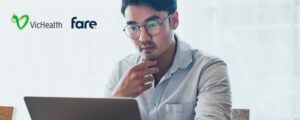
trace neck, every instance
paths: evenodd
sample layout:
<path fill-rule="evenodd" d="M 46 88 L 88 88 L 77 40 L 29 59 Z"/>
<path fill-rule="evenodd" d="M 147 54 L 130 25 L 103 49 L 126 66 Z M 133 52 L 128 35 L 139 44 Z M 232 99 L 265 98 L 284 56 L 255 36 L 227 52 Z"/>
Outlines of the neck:
<path fill-rule="evenodd" d="M 155 66 L 159 68 L 159 73 L 154 74 L 155 79 L 158 84 L 158 82 L 163 76 L 168 70 L 171 66 L 173 62 L 175 56 L 176 50 L 176 45 L 177 43 L 175 39 L 174 41 L 176 42 L 173 42 L 170 46 L 161 56 L 156 59 L 157 60 L 157 64 Z"/>

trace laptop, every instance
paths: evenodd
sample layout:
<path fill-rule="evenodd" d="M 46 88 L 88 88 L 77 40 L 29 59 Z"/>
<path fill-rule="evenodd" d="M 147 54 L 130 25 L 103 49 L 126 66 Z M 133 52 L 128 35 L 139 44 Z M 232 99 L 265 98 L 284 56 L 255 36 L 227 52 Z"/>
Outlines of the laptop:
<path fill-rule="evenodd" d="M 75 98 L 53 97 L 24 97 L 25 102 L 32 120 L 141 120 L 137 102 L 135 99 L 107 98 Z"/>

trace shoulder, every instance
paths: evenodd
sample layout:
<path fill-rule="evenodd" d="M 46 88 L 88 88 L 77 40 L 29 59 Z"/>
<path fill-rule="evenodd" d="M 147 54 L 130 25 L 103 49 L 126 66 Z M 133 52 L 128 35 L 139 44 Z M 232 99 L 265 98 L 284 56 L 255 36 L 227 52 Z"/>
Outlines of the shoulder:
<path fill-rule="evenodd" d="M 178 51 L 177 62 L 174 63 L 181 64 L 181 66 L 185 66 L 189 65 L 190 67 L 194 68 L 193 70 L 197 69 L 198 70 L 203 70 L 208 67 L 212 65 L 218 65 L 226 66 L 225 62 L 220 58 L 216 56 L 198 49 L 196 49 L 190 46 L 191 45 L 183 41 L 178 41 Z M 176 57 L 175 58 L 176 60 Z M 178 62 L 179 61 L 181 62 Z"/>
<path fill-rule="evenodd" d="M 205 75 L 213 75 L 213 76 L 220 73 L 224 74 L 227 73 L 227 65 L 221 58 L 216 56 L 209 53 L 204 52 L 200 50 L 195 49 L 193 50 L 192 51 L 192 57 L 193 61 L 191 67 L 191 71 L 195 72 L 196 73 L 200 76 L 204 75 L 204 73 L 206 73 Z"/>
<path fill-rule="evenodd" d="M 129 68 L 130 67 L 136 64 L 140 57 L 140 55 L 138 54 L 130 54 L 120 60 L 116 63 L 114 69 L 117 69 L 118 71 L 123 72 Z"/>
<path fill-rule="evenodd" d="M 226 66 L 226 64 L 221 58 L 211 54 L 197 49 L 193 49 L 192 52 L 192 58 L 194 62 L 195 65 L 200 65 L 204 67 L 204 66 L 208 66 L 216 64 L 218 64 L 218 63 L 222 65 Z"/>

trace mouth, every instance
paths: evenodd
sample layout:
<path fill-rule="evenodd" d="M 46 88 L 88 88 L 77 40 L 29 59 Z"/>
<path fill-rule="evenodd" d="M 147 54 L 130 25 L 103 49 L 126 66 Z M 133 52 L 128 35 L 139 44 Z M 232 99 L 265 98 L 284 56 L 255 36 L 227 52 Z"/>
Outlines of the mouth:
<path fill-rule="evenodd" d="M 154 49 L 154 47 L 150 46 L 144 46 L 146 47 L 142 47 L 142 52 L 147 53 L 151 53 Z"/>

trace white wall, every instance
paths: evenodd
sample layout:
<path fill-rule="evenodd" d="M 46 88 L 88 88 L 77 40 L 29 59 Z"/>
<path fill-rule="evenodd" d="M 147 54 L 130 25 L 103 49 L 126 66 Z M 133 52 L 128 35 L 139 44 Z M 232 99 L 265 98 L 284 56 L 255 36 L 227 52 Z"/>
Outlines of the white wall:
<path fill-rule="evenodd" d="M 130 41 L 122 31 L 124 23 L 120 10 L 121 1 L 97 0 L 71 0 L 67 1 L 55 0 L 30 0 L 26 1 L 16 0 L 0 0 L 0 105 L 11 105 L 16 107 L 15 120 L 30 120 L 23 100 L 23 96 L 57 96 L 80 97 L 102 97 L 104 86 L 114 64 L 118 60 L 135 51 Z M 191 0 L 187 1 L 178 0 L 181 23 L 177 32 L 180 37 L 195 47 L 221 57 L 228 63 L 233 95 L 233 107 L 238 108 L 249 108 L 252 120 L 295 120 L 300 119 L 300 62 L 300 44 L 299 40 L 300 4 L 299 0 Z M 10 19 L 13 13 L 20 14 L 28 14 L 32 20 L 58 20 L 64 22 L 64 28 L 60 30 L 31 29 L 28 26 L 20 32 L 15 25 L 11 23 Z M 70 30 L 70 22 L 72 16 L 76 16 L 80 19 L 90 19 L 98 21 L 98 26 L 96 30 Z"/>
<path fill-rule="evenodd" d="M 180 1 L 182 14 L 181 15 L 182 20 L 180 33 L 196 47 L 220 56 L 228 63 L 231 80 L 233 99 L 233 108 L 250 108 L 250 118 L 254 120 L 300 120 L 300 68 L 299 64 L 300 56 L 299 42 L 300 4 L 300 0 L 195 0 L 193 1 Z"/>

